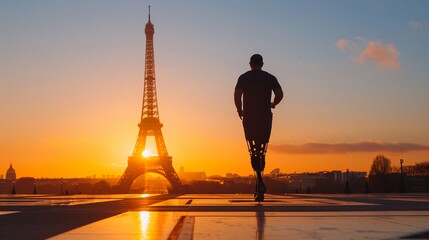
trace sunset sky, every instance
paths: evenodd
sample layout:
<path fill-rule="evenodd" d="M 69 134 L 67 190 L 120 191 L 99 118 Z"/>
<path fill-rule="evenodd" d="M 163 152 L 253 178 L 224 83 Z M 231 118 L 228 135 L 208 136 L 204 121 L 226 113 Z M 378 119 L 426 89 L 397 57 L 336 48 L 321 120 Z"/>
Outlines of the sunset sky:
<path fill-rule="evenodd" d="M 284 100 L 274 110 L 273 132 L 268 150 L 266 172 L 278 167 L 285 173 L 330 170 L 369 171 L 372 159 L 382 153 L 398 166 L 401 157 L 406 165 L 429 160 L 429 1 L 180 1 L 115 1 L 111 0 L 41 1 L 0 1 L 0 174 L 4 174 L 12 162 L 18 177 L 83 177 L 93 175 L 122 175 L 127 165 L 127 157 L 131 155 L 137 138 L 143 94 L 145 37 L 144 28 L 147 21 L 147 5 L 151 5 L 151 20 L 155 27 L 154 43 L 158 102 L 165 141 L 177 172 L 182 165 L 186 171 L 204 171 L 209 175 L 231 173 L 246 175 L 252 172 L 242 127 L 233 102 L 233 92 L 238 76 L 249 69 L 248 63 L 251 54 L 260 53 L 264 58 L 264 69 L 277 77 L 285 94 Z"/>

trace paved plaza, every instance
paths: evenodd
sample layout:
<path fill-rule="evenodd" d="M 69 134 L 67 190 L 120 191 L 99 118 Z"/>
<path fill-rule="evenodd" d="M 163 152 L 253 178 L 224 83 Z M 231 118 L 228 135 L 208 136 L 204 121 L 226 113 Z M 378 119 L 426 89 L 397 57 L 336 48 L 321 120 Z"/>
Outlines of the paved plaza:
<path fill-rule="evenodd" d="M 253 201 L 253 196 L 248 194 L 210 194 L 162 195 L 81 195 L 61 196 L 40 194 L 38 195 L 0 195 L 0 239 L 247 239 L 429 239 L 429 194 L 380 194 L 320 195 L 314 194 L 266 195 L 266 201 L 259 203 Z"/>

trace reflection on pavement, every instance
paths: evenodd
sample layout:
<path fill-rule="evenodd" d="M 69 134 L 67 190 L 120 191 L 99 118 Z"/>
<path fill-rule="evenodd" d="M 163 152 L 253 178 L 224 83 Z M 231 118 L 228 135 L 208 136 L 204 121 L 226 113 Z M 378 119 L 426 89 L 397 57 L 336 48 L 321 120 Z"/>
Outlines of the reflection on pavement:
<path fill-rule="evenodd" d="M 256 239 L 258 240 L 262 240 L 264 239 L 265 221 L 265 212 L 262 210 L 257 212 L 256 213 L 257 226 Z"/>
<path fill-rule="evenodd" d="M 35 194 L 31 195 L 25 194 L 18 194 L 16 195 L 0 195 L 0 206 L 49 206 L 68 205 L 66 206 L 97 203 L 113 201 L 121 200 L 126 199 L 135 199 L 146 198 L 159 195 L 160 194 L 117 194 L 95 195 L 83 195 L 85 194 L 77 195 L 43 195 Z"/>
<path fill-rule="evenodd" d="M 143 211 L 139 213 L 140 227 L 142 239 L 150 239 L 150 237 L 148 234 L 148 230 L 150 222 L 150 212 L 146 211 Z"/>
<path fill-rule="evenodd" d="M 18 211 L 0 211 L 0 215 L 4 215 L 16 213 L 20 212 Z"/>

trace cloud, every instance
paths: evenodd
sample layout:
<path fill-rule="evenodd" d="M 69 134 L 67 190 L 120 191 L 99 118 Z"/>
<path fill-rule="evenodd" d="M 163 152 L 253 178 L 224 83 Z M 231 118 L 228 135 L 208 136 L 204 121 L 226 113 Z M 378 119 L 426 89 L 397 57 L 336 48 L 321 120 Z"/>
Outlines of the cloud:
<path fill-rule="evenodd" d="M 342 52 L 347 51 L 345 50 L 357 51 L 358 49 L 358 45 L 352 41 L 344 38 L 343 39 L 339 39 L 336 43 L 336 47 Z"/>
<path fill-rule="evenodd" d="M 374 60 L 378 64 L 379 68 L 383 69 L 388 68 L 397 69 L 400 65 L 398 60 L 399 54 L 396 48 L 393 44 L 384 44 L 379 40 L 377 41 L 369 41 L 367 46 L 360 54 L 358 60 L 359 63 L 363 63 L 367 57 L 368 58 Z"/>
<path fill-rule="evenodd" d="M 382 142 L 362 141 L 364 142 L 350 143 L 318 143 L 314 142 L 298 144 L 271 144 L 269 149 L 275 152 L 294 154 L 341 154 L 363 152 L 378 152 L 401 153 L 417 151 L 429 151 L 429 145 L 416 144 L 412 143 L 386 143 Z"/>
<path fill-rule="evenodd" d="M 347 44 L 348 40 L 346 39 L 339 39 L 336 43 L 337 48 L 341 51 L 344 51 L 347 46 Z"/>
<path fill-rule="evenodd" d="M 350 54 L 352 58 L 356 60 L 357 63 L 362 64 L 368 59 L 369 59 L 376 63 L 380 69 L 396 69 L 400 68 L 399 57 L 399 52 L 393 44 L 385 44 L 379 40 L 367 40 L 361 37 L 356 37 L 354 41 L 343 38 L 338 40 L 335 45 L 342 52 L 346 52 Z"/>
<path fill-rule="evenodd" d="M 413 20 L 409 22 L 409 26 L 414 29 L 417 30 L 421 29 L 423 28 L 423 24 L 420 22 Z"/>

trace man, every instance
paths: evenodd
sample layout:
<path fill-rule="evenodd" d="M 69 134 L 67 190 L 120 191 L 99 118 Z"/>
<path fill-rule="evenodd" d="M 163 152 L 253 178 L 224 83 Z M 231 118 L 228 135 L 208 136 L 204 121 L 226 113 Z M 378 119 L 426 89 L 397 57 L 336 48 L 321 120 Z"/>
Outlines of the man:
<path fill-rule="evenodd" d="M 234 99 L 238 114 L 243 124 L 246 139 L 251 159 L 251 164 L 256 176 L 256 188 L 254 196 L 256 201 L 260 202 L 264 200 L 264 194 L 266 190 L 262 177 L 265 164 L 265 156 L 270 136 L 272 124 L 272 115 L 271 108 L 274 108 L 283 99 L 283 92 L 281 87 L 276 78 L 272 75 L 262 70 L 263 62 L 262 56 L 258 54 L 254 54 L 250 59 L 250 70 L 240 76 L 235 88 Z M 272 91 L 275 94 L 274 100 L 271 102 Z"/>

